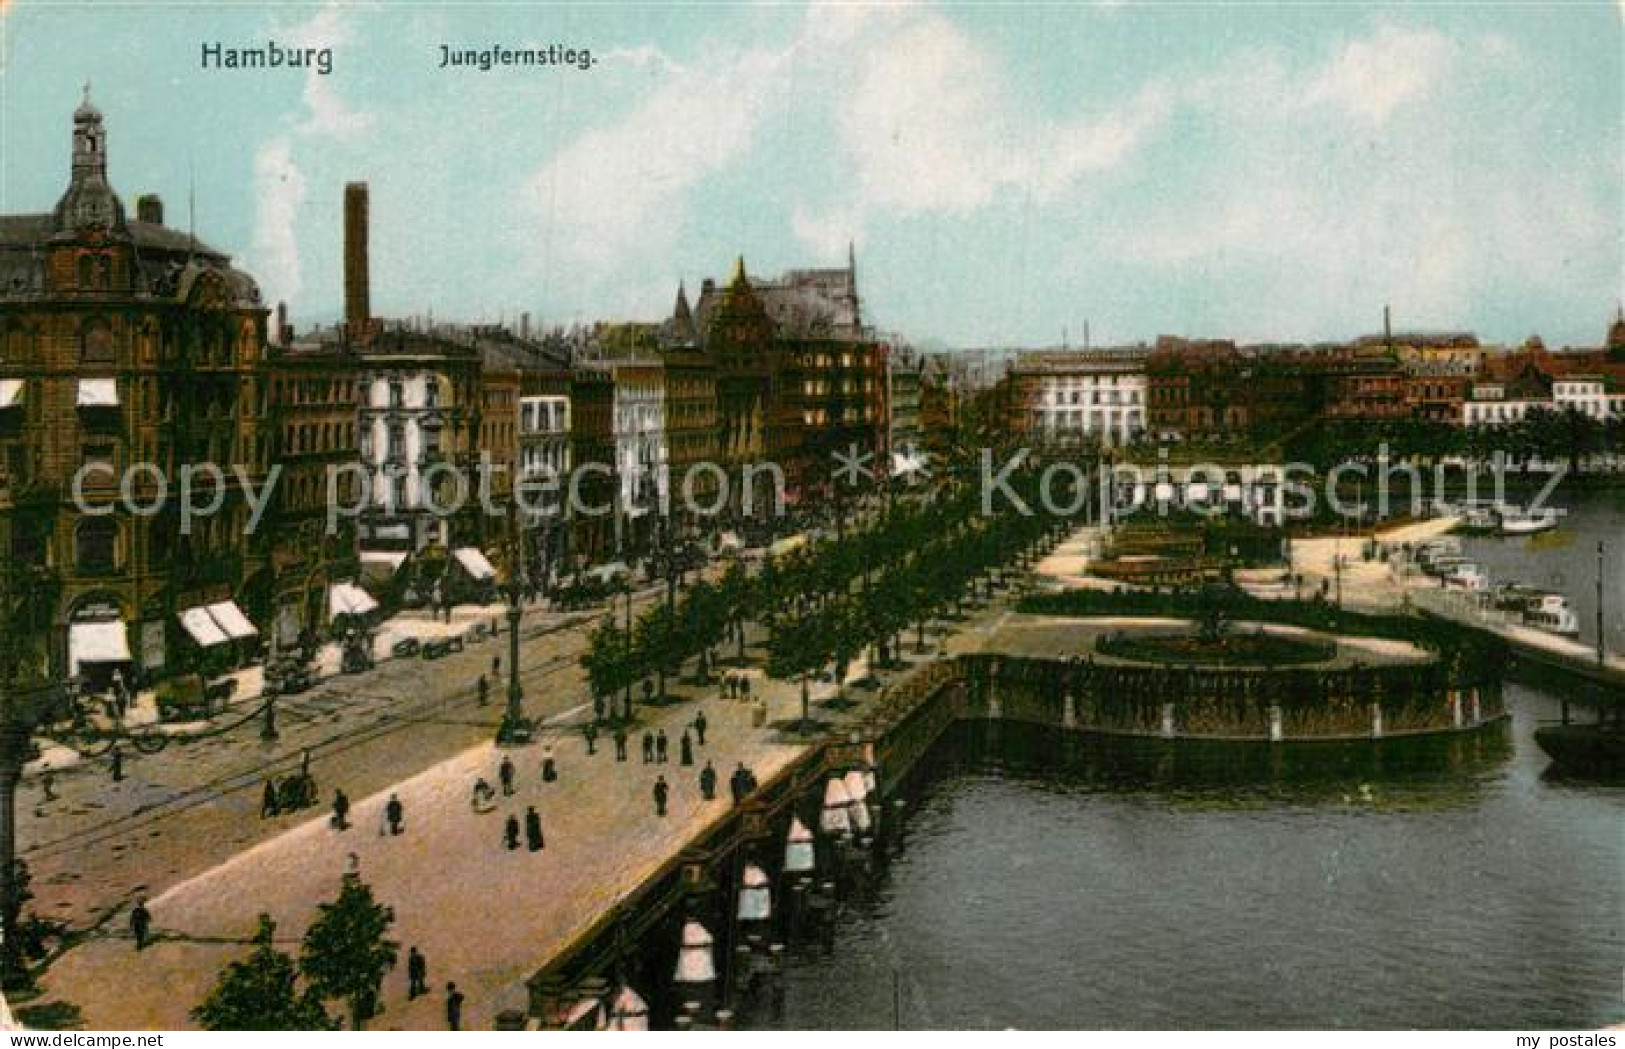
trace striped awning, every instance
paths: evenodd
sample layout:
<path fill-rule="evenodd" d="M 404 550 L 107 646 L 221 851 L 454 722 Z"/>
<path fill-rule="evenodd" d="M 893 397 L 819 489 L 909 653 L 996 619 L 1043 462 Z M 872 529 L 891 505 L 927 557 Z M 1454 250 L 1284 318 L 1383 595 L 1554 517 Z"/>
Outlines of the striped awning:
<path fill-rule="evenodd" d="M 377 609 L 378 604 L 366 591 L 352 583 L 343 582 L 334 584 L 329 593 L 330 612 L 333 617 L 344 615 L 365 615 Z"/>
<path fill-rule="evenodd" d="M 24 382 L 19 379 L 0 379 L 0 409 L 19 407 L 23 403 Z"/>
<path fill-rule="evenodd" d="M 111 378 L 93 379 L 79 379 L 76 402 L 78 407 L 117 407 L 119 403 L 116 379 Z"/>
<path fill-rule="evenodd" d="M 228 600 L 208 605 L 207 611 L 221 629 L 234 641 L 258 636 L 259 631 L 235 602 Z"/>
<path fill-rule="evenodd" d="M 74 623 L 69 625 L 69 674 L 77 674 L 81 666 L 88 663 L 110 663 L 127 662 L 131 660 L 127 639 L 126 625 L 121 621 Z"/>
<path fill-rule="evenodd" d="M 218 624 L 207 607 L 199 606 L 181 612 L 178 617 L 184 629 L 200 647 L 206 648 L 229 642 L 231 638 Z"/>
<path fill-rule="evenodd" d="M 463 569 L 476 581 L 484 581 L 495 577 L 495 569 L 481 551 L 475 548 L 464 547 L 453 550 L 454 556 Z"/>

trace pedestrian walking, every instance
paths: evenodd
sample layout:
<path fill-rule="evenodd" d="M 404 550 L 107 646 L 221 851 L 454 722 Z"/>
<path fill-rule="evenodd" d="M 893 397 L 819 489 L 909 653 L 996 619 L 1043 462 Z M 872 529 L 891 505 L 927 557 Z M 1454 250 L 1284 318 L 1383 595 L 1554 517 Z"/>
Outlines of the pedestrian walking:
<path fill-rule="evenodd" d="M 514 792 L 514 784 L 515 768 L 510 758 L 505 754 L 499 766 L 499 781 L 503 796 L 512 796 Z"/>
<path fill-rule="evenodd" d="M 642 742 L 643 764 L 649 764 L 654 762 L 654 750 L 655 746 L 653 734 L 646 729 L 642 737 Z"/>
<path fill-rule="evenodd" d="M 541 778 L 544 783 L 556 782 L 558 775 L 555 760 L 550 747 L 545 750 L 541 770 Z"/>
<path fill-rule="evenodd" d="M 426 961 L 416 945 L 410 946 L 407 964 L 407 971 L 409 983 L 408 994 L 409 1001 L 430 992 L 426 982 Z"/>
<path fill-rule="evenodd" d="M 741 761 L 730 777 L 730 790 L 733 801 L 736 805 L 743 800 L 747 793 L 745 768 Z"/>
<path fill-rule="evenodd" d="M 697 713 L 693 723 L 697 744 L 702 747 L 706 745 L 706 732 L 708 723 L 703 710 Z"/>
<path fill-rule="evenodd" d="M 653 796 L 658 817 L 666 817 L 669 788 L 663 776 L 658 777 L 653 789 Z"/>
<path fill-rule="evenodd" d="M 116 743 L 112 747 L 110 752 L 111 766 L 111 779 L 115 782 L 120 782 L 124 777 L 122 751 Z"/>
<path fill-rule="evenodd" d="M 691 766 L 694 764 L 693 747 L 689 732 L 685 730 L 680 739 L 679 752 L 680 750 L 680 764 L 684 766 Z"/>
<path fill-rule="evenodd" d="M 616 761 L 623 762 L 627 761 L 627 746 L 628 738 L 625 729 L 621 727 L 617 727 L 614 733 L 613 737 L 616 750 Z"/>
<path fill-rule="evenodd" d="M 56 801 L 58 796 L 55 791 L 54 772 L 47 767 L 42 772 L 40 779 L 40 784 L 43 794 L 43 801 L 47 802 Z"/>
<path fill-rule="evenodd" d="M 274 777 L 267 777 L 264 784 L 260 814 L 261 819 L 274 817 L 280 814 L 276 784 Z"/>
<path fill-rule="evenodd" d="M 664 729 L 660 729 L 657 734 L 656 739 L 656 745 L 657 763 L 663 764 L 668 762 L 668 741 Z"/>
<path fill-rule="evenodd" d="M 485 675 L 481 674 L 478 679 L 477 686 L 478 706 L 486 706 L 488 702 L 490 685 Z"/>
<path fill-rule="evenodd" d="M 501 654 L 493 655 L 491 666 L 491 674 L 494 679 L 500 679 L 501 669 Z"/>
<path fill-rule="evenodd" d="M 392 792 L 386 805 L 385 814 L 390 835 L 397 836 L 403 833 L 403 826 L 404 808 L 397 795 Z"/>
<path fill-rule="evenodd" d="M 144 898 L 137 901 L 129 916 L 129 925 L 135 941 L 135 949 L 139 951 L 143 950 L 147 944 L 151 923 L 151 915 L 146 906 L 146 902 Z"/>
<path fill-rule="evenodd" d="M 504 831 L 504 847 L 510 851 L 518 850 L 519 845 L 520 825 L 517 817 L 511 814 L 506 819 Z"/>
<path fill-rule="evenodd" d="M 544 847 L 544 840 L 540 818 L 534 807 L 527 807 L 525 818 L 525 832 L 528 851 L 533 852 L 541 851 Z"/>
<path fill-rule="evenodd" d="M 712 800 L 715 796 L 717 781 L 717 774 L 709 759 L 699 775 L 699 783 L 702 795 L 705 800 Z"/>
<path fill-rule="evenodd" d="M 345 793 L 340 789 L 335 791 L 332 807 L 331 827 L 336 830 L 342 831 L 348 829 L 349 825 L 347 818 L 350 807 L 350 803 Z"/>
<path fill-rule="evenodd" d="M 446 1013 L 448 1029 L 452 1031 L 461 1031 L 462 1010 L 465 998 L 454 982 L 447 984 Z"/>
<path fill-rule="evenodd" d="M 605 713 L 605 703 L 602 696 L 596 696 L 593 703 L 594 715 L 594 723 L 603 722 Z"/>
<path fill-rule="evenodd" d="M 596 752 L 595 748 L 598 731 L 596 722 L 586 724 L 583 729 L 583 733 L 587 746 L 587 755 L 594 756 Z"/>

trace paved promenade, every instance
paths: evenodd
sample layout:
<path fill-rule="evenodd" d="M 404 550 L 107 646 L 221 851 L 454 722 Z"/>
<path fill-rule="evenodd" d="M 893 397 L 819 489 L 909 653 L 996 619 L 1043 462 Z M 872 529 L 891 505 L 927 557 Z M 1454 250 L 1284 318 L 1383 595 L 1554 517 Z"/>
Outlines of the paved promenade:
<path fill-rule="evenodd" d="M 516 794 L 485 815 L 472 812 L 471 787 L 481 776 L 496 787 L 501 752 L 482 741 L 401 782 L 383 784 L 355 802 L 350 831 L 332 831 L 323 811 L 164 889 L 148 901 L 158 942 L 139 954 L 125 933 L 124 914 L 55 962 L 44 980 L 46 991 L 80 1007 L 86 1027 L 167 1028 L 191 1026 L 189 1015 L 226 963 L 243 954 L 261 910 L 274 916 L 284 948 L 293 954 L 319 903 L 334 897 L 346 868 L 354 862 L 381 901 L 394 908 L 402 961 L 384 985 L 384 1012 L 371 1023 L 373 1028 L 435 1029 L 443 1026 L 444 983 L 453 979 L 466 994 L 465 1027 L 486 1029 L 500 1010 L 525 1006 L 523 982 L 541 963 L 584 931 L 602 911 L 646 881 L 667 859 L 728 810 L 727 776 L 743 760 L 765 783 L 802 749 L 771 726 L 800 716 L 799 684 L 773 681 L 767 685 L 768 727 L 754 727 L 750 705 L 720 699 L 714 686 L 688 701 L 657 709 L 639 708 L 644 726 L 667 731 L 671 752 L 666 765 L 643 765 L 638 731 L 631 739 L 628 763 L 615 762 L 613 741 L 601 734 L 596 756 L 589 757 L 578 727 L 589 717 L 578 683 L 547 696 L 557 710 L 537 744 L 512 752 L 518 770 Z M 509 812 L 522 818 L 527 805 L 537 807 L 547 844 L 539 853 L 503 848 L 503 826 Z M 426 957 L 433 995 L 407 1002 L 404 951 L 414 943 Z M 707 746 L 695 748 L 696 765 L 679 765 L 681 733 L 701 708 L 708 719 Z M 977 644 L 994 617 L 987 615 L 956 625 L 958 635 L 942 644 L 950 652 Z M 405 808 L 405 834 L 381 834 L 384 805 L 394 791 Z M 700 797 L 697 774 L 709 758 L 719 774 L 719 799 L 707 803 Z M 654 815 L 652 784 L 663 773 L 671 789 L 669 815 Z M 560 771 L 557 782 L 542 783 L 539 764 L 550 747 Z M 252 814 L 240 804 L 235 819 L 252 827 Z M 814 688 L 815 701 L 833 685 Z"/>
<path fill-rule="evenodd" d="M 638 884 L 729 805 L 725 779 L 741 759 L 765 780 L 790 760 L 799 748 L 774 743 L 772 734 L 750 727 L 747 705 L 715 700 L 666 707 L 645 720 L 671 738 L 671 757 L 666 765 L 643 765 L 635 737 L 628 763 L 616 763 L 612 741 L 602 738 L 593 758 L 573 725 L 585 712 L 556 720 L 540 743 L 512 752 L 518 769 L 516 794 L 485 815 L 473 813 L 469 796 L 477 777 L 496 785 L 500 752 L 485 743 L 355 804 L 352 829 L 338 833 L 316 817 L 168 890 L 149 903 L 160 942 L 138 955 L 122 933 L 92 940 L 57 961 L 46 984 L 82 1008 L 86 1027 L 191 1027 L 187 1013 L 206 994 L 220 968 L 243 952 L 260 910 L 272 914 L 291 952 L 319 903 L 335 896 L 346 866 L 355 861 L 380 900 L 394 908 L 403 962 L 385 984 L 384 1012 L 371 1027 L 433 1030 L 443 1026 L 443 984 L 454 979 L 467 995 L 465 1026 L 488 1029 L 497 1010 L 524 1005 L 522 983 L 538 963 L 590 924 L 597 914 Z M 503 848 L 503 825 L 509 812 L 523 817 L 526 805 L 535 805 L 542 819 L 547 848 L 537 853 Z M 414 943 L 425 955 L 436 994 L 409 1004 L 405 997 L 404 949 Z M 697 708 L 706 710 L 708 746 L 696 749 L 696 766 L 678 765 L 678 739 Z M 397 793 L 405 808 L 405 834 L 381 834 L 383 808 L 390 790 Z M 702 802 L 696 779 L 706 757 L 716 762 L 722 783 L 717 801 Z M 800 701 L 791 689 L 773 688 L 772 717 L 793 717 Z M 672 786 L 669 816 L 655 817 L 651 791 L 658 773 Z M 540 781 L 540 760 L 551 746 L 561 777 L 548 785 Z"/>

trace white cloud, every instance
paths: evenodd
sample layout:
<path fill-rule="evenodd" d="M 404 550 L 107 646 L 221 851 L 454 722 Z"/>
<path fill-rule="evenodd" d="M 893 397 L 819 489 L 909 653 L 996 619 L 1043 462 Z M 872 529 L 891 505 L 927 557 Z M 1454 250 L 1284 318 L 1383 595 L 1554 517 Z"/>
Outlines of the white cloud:
<path fill-rule="evenodd" d="M 256 151 L 254 162 L 256 213 L 252 244 L 252 266 L 270 300 L 295 301 L 303 287 L 297 226 L 307 194 L 307 181 L 295 152 L 345 139 L 352 140 L 371 129 L 371 115 L 351 108 L 337 93 L 330 79 L 313 69 L 306 73 L 302 94 L 303 110 L 293 117 L 284 130 L 267 138 Z M 291 46 L 332 48 L 339 53 L 355 38 L 355 20 L 367 7 L 328 2 L 303 22 L 273 28 L 274 38 Z"/>
<path fill-rule="evenodd" d="M 254 177 L 256 216 L 253 246 L 255 269 L 271 298 L 286 301 L 295 299 L 301 289 L 300 261 L 295 223 L 306 197 L 306 179 L 293 159 L 291 142 L 286 136 L 280 136 L 262 145 L 255 156 Z"/>
<path fill-rule="evenodd" d="M 552 272 L 543 275 L 556 280 L 567 276 L 593 285 L 628 265 L 671 257 L 688 216 L 688 194 L 708 177 L 727 168 L 750 148 L 759 120 L 780 93 L 784 54 L 762 50 L 742 53 L 733 61 L 675 72 L 662 81 L 652 94 L 618 120 L 603 123 L 562 148 L 526 183 L 526 216 L 540 227 L 540 238 L 529 239 L 543 254 L 536 262 Z"/>
<path fill-rule="evenodd" d="M 1310 77 L 1302 98 L 1309 104 L 1333 105 L 1380 126 L 1398 107 L 1421 96 L 1445 73 L 1451 58 L 1451 44 L 1441 33 L 1383 25 L 1371 37 L 1350 41 L 1341 52 Z"/>
<path fill-rule="evenodd" d="M 1206 157 L 1211 169 L 1188 173 L 1179 197 L 1154 210 L 1137 203 L 1129 219 L 1102 248 L 1149 278 L 1206 286 L 1226 301 L 1210 310 L 1226 332 L 1246 337 L 1308 338 L 1369 329 L 1383 302 L 1421 327 L 1473 326 L 1515 273 L 1518 292 L 1565 303 L 1611 265 L 1617 274 L 1619 221 L 1598 204 L 1608 174 L 1552 165 L 1549 158 L 1498 145 L 1538 140 L 1539 110 L 1485 101 L 1517 98 L 1508 87 L 1528 74 L 1516 49 L 1502 36 L 1448 40 L 1433 32 L 1381 25 L 1319 61 L 1292 65 L 1274 56 L 1253 56 L 1192 86 L 1181 102 L 1197 121 L 1226 130 L 1222 154 Z"/>
<path fill-rule="evenodd" d="M 853 164 L 862 205 L 903 214 L 968 211 L 985 206 L 1002 190 L 1031 193 L 1042 203 L 1073 187 L 1083 175 L 1122 164 L 1163 122 L 1171 109 L 1169 93 L 1153 85 L 1112 110 L 1061 120 L 1033 112 L 994 57 L 956 24 L 935 13 L 918 12 L 898 26 L 886 25 L 864 42 L 850 96 L 838 102 L 840 139 Z"/>

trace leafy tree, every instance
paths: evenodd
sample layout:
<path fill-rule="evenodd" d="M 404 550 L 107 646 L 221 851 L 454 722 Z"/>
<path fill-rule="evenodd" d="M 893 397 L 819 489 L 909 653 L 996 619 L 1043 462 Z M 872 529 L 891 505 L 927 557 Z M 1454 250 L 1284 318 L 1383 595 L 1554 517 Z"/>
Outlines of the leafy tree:
<path fill-rule="evenodd" d="M 291 956 L 273 947 L 274 921 L 266 914 L 261 914 L 252 952 L 249 957 L 231 963 L 220 975 L 214 987 L 202 1003 L 192 1010 L 192 1018 L 206 1030 L 267 1031 L 332 1030 L 336 1026 L 317 996 L 309 989 L 301 991 L 296 987 L 297 969 Z"/>
<path fill-rule="evenodd" d="M 347 875 L 336 900 L 321 905 L 317 919 L 307 931 L 302 946 L 299 964 L 312 992 L 321 998 L 345 1001 L 350 1009 L 353 1028 L 359 1030 L 375 1012 L 382 979 L 396 964 L 399 945 L 385 936 L 394 920 L 393 909 L 376 902 L 370 887 L 356 876 Z"/>
<path fill-rule="evenodd" d="M 615 695 L 630 682 L 630 652 L 626 633 L 615 626 L 612 617 L 606 616 L 589 637 L 588 647 L 581 657 L 581 663 L 587 674 L 589 686 L 594 696 L 603 698 L 608 706 L 613 708 Z"/>

